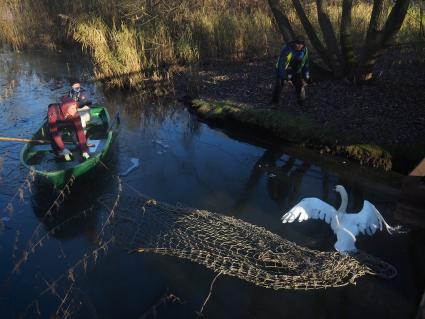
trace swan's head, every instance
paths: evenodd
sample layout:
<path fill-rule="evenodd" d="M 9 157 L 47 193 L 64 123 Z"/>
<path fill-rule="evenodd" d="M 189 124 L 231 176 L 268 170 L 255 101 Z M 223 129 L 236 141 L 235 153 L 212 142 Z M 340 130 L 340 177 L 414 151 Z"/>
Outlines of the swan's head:
<path fill-rule="evenodd" d="M 339 193 L 341 197 L 341 204 L 338 210 L 338 212 L 343 213 L 345 213 L 347 208 L 348 200 L 348 195 L 345 188 L 341 185 L 336 185 L 334 189 L 335 189 L 335 191 Z"/>
<path fill-rule="evenodd" d="M 336 185 L 334 188 L 334 190 L 340 193 L 345 193 L 343 192 L 347 193 L 346 192 L 345 188 L 341 185 Z"/>

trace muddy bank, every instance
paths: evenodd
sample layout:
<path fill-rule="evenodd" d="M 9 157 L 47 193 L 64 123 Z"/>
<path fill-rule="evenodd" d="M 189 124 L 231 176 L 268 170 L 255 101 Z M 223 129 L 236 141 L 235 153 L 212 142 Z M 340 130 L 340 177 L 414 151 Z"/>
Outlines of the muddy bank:
<path fill-rule="evenodd" d="M 363 144 L 356 142 L 357 138 L 349 135 L 343 136 L 338 134 L 337 130 L 329 127 L 323 127 L 312 119 L 305 116 L 294 115 L 287 112 L 264 108 L 253 108 L 243 104 L 233 104 L 230 102 L 218 102 L 198 99 L 194 99 L 187 102 L 189 108 L 201 117 L 208 121 L 217 122 L 228 122 L 231 126 L 232 124 L 242 125 L 257 130 L 269 133 L 274 136 L 289 142 L 315 149 L 323 153 L 327 153 L 335 155 L 340 155 L 359 162 L 359 163 L 388 171 L 392 169 L 392 163 L 391 154 L 383 148 L 374 144 Z"/>
<path fill-rule="evenodd" d="M 270 108 L 269 103 L 273 87 L 274 59 L 253 60 L 240 65 L 220 63 L 201 67 L 198 71 L 178 78 L 176 82 L 184 83 L 185 87 L 178 83 L 177 88 L 197 93 L 201 100 L 190 104 L 200 114 L 206 118 L 217 120 L 224 118 L 265 129 L 286 140 L 300 144 L 308 145 L 321 151 L 343 155 L 362 163 L 387 170 L 391 169 L 404 173 L 412 169 L 425 155 L 425 91 L 423 85 L 425 81 L 425 51 L 423 47 L 400 46 L 391 49 L 377 66 L 378 79 L 373 85 L 363 86 L 354 86 L 346 82 L 324 79 L 312 83 L 307 89 L 307 100 L 303 108 L 297 105 L 293 89 L 285 89 L 279 106 L 275 109 Z M 272 123 L 264 124 L 263 117 L 273 119 Z M 245 119 L 259 115 L 259 120 Z M 204 104 L 201 109 L 199 103 Z M 238 119 L 243 114 L 243 119 Z"/>

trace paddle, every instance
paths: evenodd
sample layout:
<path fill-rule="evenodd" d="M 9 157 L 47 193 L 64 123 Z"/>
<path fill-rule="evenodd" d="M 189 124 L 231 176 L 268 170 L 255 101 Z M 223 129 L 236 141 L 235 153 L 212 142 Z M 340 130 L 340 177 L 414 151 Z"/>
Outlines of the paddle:
<path fill-rule="evenodd" d="M 13 141 L 29 143 L 29 142 L 33 143 L 46 144 L 51 144 L 51 141 L 45 140 L 35 140 L 22 138 L 10 137 L 0 137 L 0 141 Z M 76 144 L 73 142 L 64 142 L 64 144 Z M 88 148 L 89 147 L 95 146 L 92 144 L 87 144 Z"/>
<path fill-rule="evenodd" d="M 0 141 L 13 141 L 29 143 L 29 142 L 33 143 L 46 144 L 50 144 L 51 142 L 52 141 L 44 140 L 35 140 L 23 138 L 11 137 L 0 137 Z M 120 124 L 120 116 L 119 112 L 116 112 L 114 119 L 114 120 L 110 126 L 107 131 L 108 132 L 113 129 L 114 126 Z M 64 142 L 64 144 L 74 144 L 76 143 L 70 142 Z M 87 144 L 88 148 L 89 147 L 95 146 L 92 144 Z"/>
<path fill-rule="evenodd" d="M 0 141 L 11 141 L 24 142 L 26 143 L 31 142 L 43 144 L 50 144 L 50 141 L 44 140 L 35 140 L 22 138 L 10 137 L 0 137 Z"/>

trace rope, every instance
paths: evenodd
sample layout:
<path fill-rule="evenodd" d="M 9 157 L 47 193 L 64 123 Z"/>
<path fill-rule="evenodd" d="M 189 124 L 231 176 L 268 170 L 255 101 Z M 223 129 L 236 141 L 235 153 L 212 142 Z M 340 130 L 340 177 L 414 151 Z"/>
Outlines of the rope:
<path fill-rule="evenodd" d="M 150 198 L 114 175 L 114 178 L 123 183 L 119 205 L 115 207 L 115 216 L 111 223 L 111 230 L 119 245 L 130 252 L 153 253 L 178 257 L 203 265 L 217 273 L 236 277 L 262 287 L 277 289 L 289 289 L 306 290 L 345 286 L 356 283 L 359 278 L 365 275 L 373 275 L 387 279 L 394 278 L 397 274 L 395 267 L 375 257 L 362 252 L 351 254 L 318 251 L 299 246 L 263 228 L 232 217 L 204 210 L 166 204 Z M 111 195 L 105 195 L 98 200 L 110 208 L 116 199 Z M 131 197 L 125 190 L 126 187 L 137 195 Z M 105 163 L 100 163 L 109 170 Z"/>
<path fill-rule="evenodd" d="M 203 210 L 172 206 L 152 199 L 123 195 L 120 207 L 117 210 L 112 230 L 120 245 L 131 252 L 163 254 L 186 259 L 202 265 L 216 272 L 236 277 L 262 287 L 277 289 L 298 289 L 305 290 L 344 286 L 356 283 L 357 279 L 367 274 L 392 279 L 397 273 L 393 266 L 365 253 L 347 255 L 336 252 L 321 252 L 302 247 L 264 229 L 235 218 Z"/>

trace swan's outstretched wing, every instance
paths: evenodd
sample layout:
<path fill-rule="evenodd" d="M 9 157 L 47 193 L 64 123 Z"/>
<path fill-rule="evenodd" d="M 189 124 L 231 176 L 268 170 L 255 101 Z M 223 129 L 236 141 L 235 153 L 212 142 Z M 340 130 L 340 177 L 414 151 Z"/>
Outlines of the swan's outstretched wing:
<path fill-rule="evenodd" d="M 302 200 L 290 210 L 282 216 L 282 223 L 291 223 L 297 220 L 300 222 L 310 219 L 321 219 L 325 221 L 330 224 L 336 213 L 336 211 L 334 207 L 321 200 L 317 198 L 305 198 Z"/>
<path fill-rule="evenodd" d="M 350 219 L 350 224 L 354 226 L 355 225 L 354 229 L 350 227 L 353 232 L 354 237 L 359 233 L 371 235 L 375 234 L 377 230 L 382 230 L 384 225 L 389 234 L 398 231 L 400 227 L 393 227 L 388 224 L 373 204 L 365 200 L 362 210 L 357 214 L 348 214 L 343 217 Z"/>

